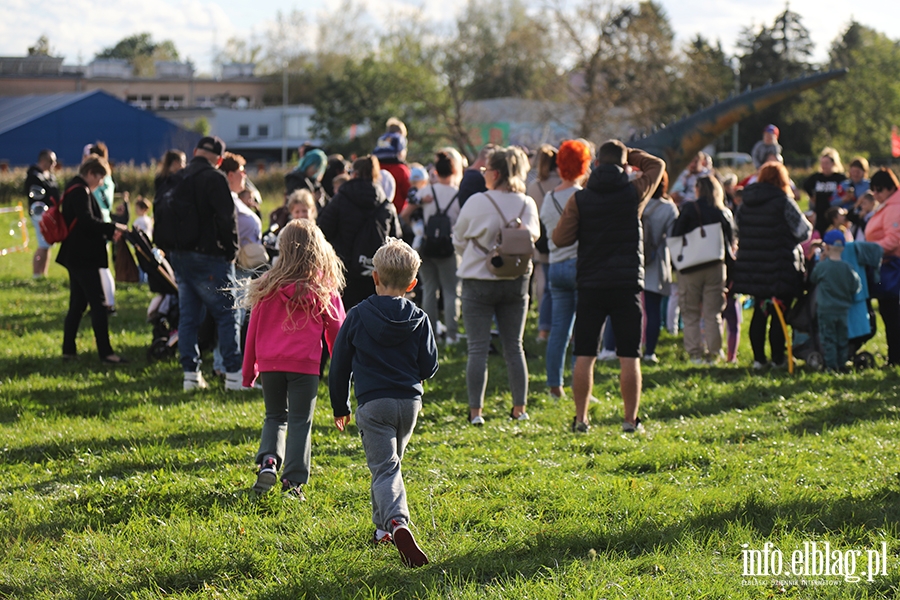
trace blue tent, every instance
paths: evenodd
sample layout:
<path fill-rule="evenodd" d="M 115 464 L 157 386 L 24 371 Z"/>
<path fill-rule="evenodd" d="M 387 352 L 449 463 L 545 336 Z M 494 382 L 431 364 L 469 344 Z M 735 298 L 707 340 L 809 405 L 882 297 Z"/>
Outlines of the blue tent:
<path fill-rule="evenodd" d="M 181 149 L 189 155 L 201 136 L 147 111 L 135 107 L 101 90 L 87 92 L 0 98 L 0 161 L 14 166 L 34 164 L 41 149 L 48 148 L 56 152 L 58 159 L 65 165 L 76 165 L 80 163 L 84 145 L 102 140 L 110 148 L 110 159 L 116 163 L 145 164 L 159 159 L 167 149 Z"/>

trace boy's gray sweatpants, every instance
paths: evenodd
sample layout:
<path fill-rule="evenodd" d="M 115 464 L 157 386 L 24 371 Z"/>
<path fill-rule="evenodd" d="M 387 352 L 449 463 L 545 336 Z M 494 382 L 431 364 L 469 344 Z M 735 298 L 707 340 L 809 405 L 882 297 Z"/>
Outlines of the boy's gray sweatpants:
<path fill-rule="evenodd" d="M 401 471 L 401 460 L 414 428 L 422 404 L 421 400 L 384 398 L 367 402 L 358 408 L 356 418 L 372 479 L 371 488 L 371 498 L 373 514 L 373 522 L 377 528 L 389 532 L 393 529 L 391 524 L 395 519 L 398 525 L 406 525 L 409 521 L 409 513 Z"/>

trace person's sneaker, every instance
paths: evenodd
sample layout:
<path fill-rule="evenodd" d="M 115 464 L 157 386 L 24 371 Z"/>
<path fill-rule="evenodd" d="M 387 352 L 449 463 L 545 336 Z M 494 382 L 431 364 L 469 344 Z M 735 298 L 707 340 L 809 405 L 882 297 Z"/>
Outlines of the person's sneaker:
<path fill-rule="evenodd" d="M 413 535 L 406 525 L 398 524 L 397 521 L 392 521 L 393 530 L 391 534 L 394 543 L 401 557 L 402 562 L 407 566 L 413 568 L 420 567 L 428 564 L 429 560 L 425 554 L 417 544 Z"/>
<path fill-rule="evenodd" d="M 477 416 L 471 418 L 470 420 L 470 424 L 474 426 L 480 426 L 484 425 L 485 421 L 483 417 L 481 415 L 477 415 Z"/>
<path fill-rule="evenodd" d="M 702 358 L 692 358 L 691 357 L 690 362 L 695 365 L 702 365 L 706 364 L 705 360 Z"/>
<path fill-rule="evenodd" d="M 616 352 L 613 350 L 602 349 L 597 355 L 597 359 L 601 361 L 611 361 L 617 358 Z"/>
<path fill-rule="evenodd" d="M 650 364 L 654 364 L 654 365 L 659 363 L 659 359 L 655 353 L 651 354 L 645 354 L 642 358 L 642 362 Z"/>
<path fill-rule="evenodd" d="M 514 413 L 514 409 L 511 410 L 509 417 L 510 420 L 525 421 L 530 419 L 529 415 L 524 411 L 517 416 Z"/>
<path fill-rule="evenodd" d="M 623 422 L 622 427 L 622 431 L 625 433 L 644 433 L 645 429 L 642 423 L 640 418 L 637 418 L 635 423 L 633 424 L 627 422 Z"/>
<path fill-rule="evenodd" d="M 272 457 L 266 457 L 257 474 L 257 479 L 252 488 L 255 493 L 262 494 L 270 490 L 278 480 L 276 470 L 276 459 Z"/>
<path fill-rule="evenodd" d="M 586 433 L 590 428 L 588 424 L 584 422 L 577 420 L 577 417 L 573 417 L 571 428 L 572 433 Z"/>
<path fill-rule="evenodd" d="M 282 493 L 289 498 L 301 501 L 307 501 L 302 489 L 302 484 L 296 484 L 285 479 L 286 480 L 282 480 Z"/>
<path fill-rule="evenodd" d="M 377 528 L 373 533 L 371 540 L 371 543 L 376 546 L 384 544 L 393 544 L 393 539 L 390 533 L 383 531 Z"/>
<path fill-rule="evenodd" d="M 190 391 L 198 389 L 205 389 L 209 386 L 203 377 L 202 373 L 198 371 L 198 372 L 184 372 L 183 389 L 185 391 Z"/>
<path fill-rule="evenodd" d="M 754 361 L 752 366 L 753 370 L 761 370 L 765 368 L 766 368 L 767 364 L 758 361 Z"/>
<path fill-rule="evenodd" d="M 771 367 L 777 369 L 786 368 L 787 364 L 787 360 L 786 358 L 779 362 L 774 362 L 773 360 L 770 364 Z"/>
<path fill-rule="evenodd" d="M 244 391 L 254 389 L 251 387 L 243 387 L 243 378 L 242 371 L 240 370 L 235 372 L 229 372 L 225 374 L 225 389 L 231 391 Z"/>

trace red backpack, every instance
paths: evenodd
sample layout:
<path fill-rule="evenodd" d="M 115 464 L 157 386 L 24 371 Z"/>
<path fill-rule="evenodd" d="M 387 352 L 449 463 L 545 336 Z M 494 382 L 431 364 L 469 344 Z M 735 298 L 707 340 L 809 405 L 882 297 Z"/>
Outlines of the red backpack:
<path fill-rule="evenodd" d="M 64 241 L 77 222 L 77 218 L 72 220 L 71 224 L 67 224 L 62 212 L 62 204 L 67 194 L 74 189 L 81 187 L 86 188 L 88 195 L 92 192 L 85 186 L 78 184 L 72 186 L 66 190 L 58 201 L 52 201 L 48 209 L 43 213 L 40 223 L 40 230 L 41 234 L 46 241 L 51 244 L 58 243 Z"/>

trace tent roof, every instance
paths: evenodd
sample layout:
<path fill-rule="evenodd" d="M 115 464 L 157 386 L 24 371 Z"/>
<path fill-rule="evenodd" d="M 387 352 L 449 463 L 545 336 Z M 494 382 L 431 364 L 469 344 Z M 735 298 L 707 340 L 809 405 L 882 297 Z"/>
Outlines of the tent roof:
<path fill-rule="evenodd" d="M 99 93 L 99 89 L 91 92 L 73 93 L 62 93 L 50 95 L 33 95 L 14 97 L 0 97 L 0 134 L 7 132 L 90 96 Z"/>

